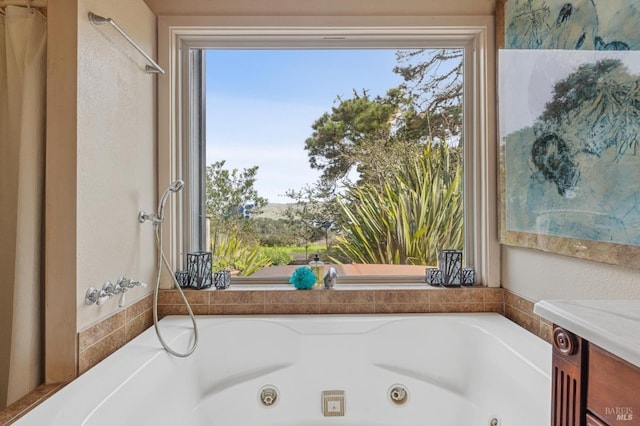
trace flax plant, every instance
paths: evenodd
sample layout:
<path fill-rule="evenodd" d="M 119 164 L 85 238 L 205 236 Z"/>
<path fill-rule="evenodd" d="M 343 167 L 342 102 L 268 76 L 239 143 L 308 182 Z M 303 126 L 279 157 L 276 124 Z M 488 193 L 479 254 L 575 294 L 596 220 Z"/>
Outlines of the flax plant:
<path fill-rule="evenodd" d="M 461 150 L 443 143 L 430 143 L 425 144 L 422 153 L 404 164 L 401 171 L 387 180 L 380 186 L 369 184 L 351 187 L 338 201 L 343 215 L 343 230 L 334 249 L 341 256 L 358 263 L 436 265 L 438 250 L 444 248 L 462 249 L 463 241 L 462 159 Z"/>

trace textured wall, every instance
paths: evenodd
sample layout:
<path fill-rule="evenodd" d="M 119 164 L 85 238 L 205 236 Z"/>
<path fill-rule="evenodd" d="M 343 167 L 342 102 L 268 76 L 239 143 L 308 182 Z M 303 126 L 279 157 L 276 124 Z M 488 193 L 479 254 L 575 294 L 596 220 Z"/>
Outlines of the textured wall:
<path fill-rule="evenodd" d="M 628 268 L 551 254 L 535 250 L 502 246 L 502 286 L 519 295 L 534 301 L 546 299 L 640 299 L 640 271 Z"/>
<path fill-rule="evenodd" d="M 117 311 L 117 297 L 100 306 L 85 306 L 84 296 L 88 286 L 101 287 L 105 280 L 114 281 L 121 275 L 152 283 L 155 269 L 155 253 L 151 224 L 138 224 L 137 213 L 141 208 L 152 212 L 156 203 L 155 168 L 155 76 L 144 72 L 145 60 L 111 25 L 92 26 L 86 15 L 90 11 L 105 17 L 110 17 L 151 56 L 155 58 L 156 30 L 155 16 L 141 0 L 113 0 L 109 2 L 91 0 L 79 2 L 78 6 L 77 185 L 77 326 L 78 330 Z M 140 298 L 150 291 L 137 288 L 128 293 L 128 304 Z"/>

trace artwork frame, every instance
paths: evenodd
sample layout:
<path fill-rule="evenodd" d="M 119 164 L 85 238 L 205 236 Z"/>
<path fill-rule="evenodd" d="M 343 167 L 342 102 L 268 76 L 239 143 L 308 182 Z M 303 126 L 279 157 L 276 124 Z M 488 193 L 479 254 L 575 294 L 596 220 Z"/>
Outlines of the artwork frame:
<path fill-rule="evenodd" d="M 580 232 L 568 232 L 569 235 L 564 235 L 556 229 L 551 231 L 540 226 L 526 226 L 526 222 L 521 220 L 525 225 L 518 225 L 523 210 L 514 209 L 514 175 L 516 181 L 520 178 L 521 188 L 531 192 L 530 187 L 525 187 L 527 176 L 523 177 L 513 173 L 513 170 L 518 170 L 521 176 L 523 168 L 530 174 L 528 177 L 538 188 L 543 187 L 548 191 L 556 190 L 562 193 L 561 183 L 555 182 L 555 186 L 548 182 L 541 184 L 535 180 L 540 181 L 541 171 L 536 169 L 532 153 L 523 148 L 523 152 L 527 152 L 530 158 L 523 160 L 513 156 L 514 148 L 508 149 L 507 134 L 511 138 L 509 143 L 514 144 L 513 132 L 509 132 L 507 123 L 511 120 L 505 106 L 509 93 L 505 93 L 505 87 L 509 82 L 504 80 L 508 75 L 504 68 L 505 57 L 509 55 L 508 49 L 519 49 L 509 37 L 508 29 L 513 29 L 509 14 L 504 11 L 508 2 L 528 2 L 527 6 L 537 2 L 539 6 L 545 6 L 553 18 L 553 12 L 559 11 L 560 16 L 565 12 L 562 8 L 571 3 L 561 2 L 554 0 L 499 0 L 497 6 L 497 42 L 500 50 L 499 61 L 500 65 L 498 74 L 499 98 L 499 124 L 500 132 L 498 165 L 499 239 L 500 243 L 511 246 L 530 248 L 557 254 L 616 265 L 621 265 L 631 268 L 640 269 L 640 241 L 635 235 L 640 233 L 640 219 L 638 219 L 634 207 L 633 216 L 624 225 L 624 230 L 630 230 L 631 234 L 630 240 L 626 241 L 618 235 L 614 237 L 594 233 L 595 237 L 581 238 Z M 560 46 L 549 45 L 547 40 L 540 50 L 548 50 L 555 49 L 555 52 L 537 52 L 531 49 L 532 45 L 526 45 L 527 52 L 520 52 L 529 55 L 539 55 L 543 58 L 546 53 L 551 58 L 573 58 L 581 56 L 575 51 L 582 50 L 597 50 L 605 45 L 601 41 L 607 37 L 600 37 L 597 27 L 593 32 L 592 39 L 581 45 L 570 39 L 558 36 L 554 40 L 563 40 L 564 44 Z M 594 145 L 585 138 L 576 137 L 577 142 L 568 142 L 570 155 L 581 155 L 584 177 L 587 172 L 597 173 L 585 166 L 598 163 L 602 167 L 602 158 L 615 158 L 617 162 L 618 157 L 604 150 L 589 153 L 589 149 L 582 147 L 577 150 L 576 145 L 580 143 Z M 582 211 L 567 209 L 565 203 L 562 221 L 567 224 L 567 228 L 578 228 L 574 224 L 579 222 L 584 214 L 585 206 L 581 206 Z M 635 184 L 638 188 L 638 199 L 640 202 L 640 177 L 625 163 L 625 167 L 619 167 L 620 176 L 613 175 L 622 182 L 633 179 Z M 611 182 L 606 179 L 599 180 L 591 178 L 588 182 L 590 192 L 601 194 L 611 189 Z M 628 207 L 622 203 L 629 203 L 630 193 L 633 197 L 635 189 L 631 188 L 620 193 L 620 199 L 619 203 L 614 199 L 608 207 L 614 212 Z M 544 127 L 539 120 L 529 133 L 530 138 L 533 133 L 540 140 L 554 133 L 541 131 Z M 625 42 L 611 41 L 612 45 L 632 47 L 628 50 L 640 49 L 640 40 L 624 39 Z M 639 15 L 633 10 L 625 12 L 629 19 L 638 19 Z M 562 36 L 569 34 L 576 34 L 573 28 L 566 30 Z M 524 199 L 533 198 L 530 193 L 519 197 Z M 611 60 L 622 57 L 623 53 L 618 52 Z M 545 197 L 542 202 L 550 202 L 551 196 Z M 531 77 L 532 85 L 537 85 L 536 78 Z M 565 189 L 573 191 L 573 187 L 568 183 Z M 574 76 L 575 72 L 566 76 L 567 81 Z M 624 0 L 629 4 L 636 7 L 632 0 Z M 638 153 L 638 166 L 640 170 L 640 153 Z M 551 99 L 546 99 L 547 105 L 552 104 Z M 582 185 L 585 186 L 585 180 L 581 175 Z M 640 80 L 640 72 L 635 84 Z M 615 14 L 616 18 L 620 18 L 620 14 Z M 575 49 L 566 48 L 575 45 Z M 577 130 L 576 135 L 583 135 Z M 560 145 L 554 144 L 555 150 Z M 528 200 L 530 206 L 534 201 Z M 581 164 L 576 159 L 575 164 Z M 594 186 L 601 186 L 600 190 Z M 520 139 L 525 139 L 521 134 Z M 637 51 L 632 53 L 638 55 Z M 539 38 L 544 41 L 544 37 Z M 631 74 L 636 75 L 635 71 Z"/>

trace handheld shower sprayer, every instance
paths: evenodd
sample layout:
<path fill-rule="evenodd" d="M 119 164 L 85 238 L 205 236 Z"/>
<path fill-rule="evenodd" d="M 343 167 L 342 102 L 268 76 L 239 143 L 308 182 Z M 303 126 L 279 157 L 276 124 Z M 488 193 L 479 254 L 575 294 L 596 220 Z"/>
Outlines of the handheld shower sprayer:
<path fill-rule="evenodd" d="M 181 190 L 184 185 L 184 181 L 179 179 L 170 184 L 161 196 L 158 204 L 157 213 L 150 213 L 148 214 L 141 210 L 138 215 L 138 219 L 140 223 L 144 223 L 146 220 L 150 220 L 155 225 L 162 223 L 164 219 L 164 208 L 166 201 L 168 197 L 171 192 L 175 193 Z"/>
<path fill-rule="evenodd" d="M 172 268 L 163 251 L 162 234 L 162 224 L 164 220 L 164 206 L 171 192 L 175 193 L 181 190 L 184 185 L 184 181 L 180 180 L 176 180 L 169 185 L 160 198 L 158 205 L 157 212 L 148 214 L 143 211 L 139 211 L 138 218 L 139 222 L 143 223 L 148 220 L 152 222 L 155 231 L 158 261 L 158 265 L 155 289 L 153 293 L 153 298 L 152 311 L 155 331 L 159 341 L 164 349 L 173 356 L 180 357 L 186 357 L 190 355 L 194 352 L 198 342 L 198 332 L 195 317 L 185 295 L 175 277 L 175 272 Z M 172 281 L 172 286 L 175 286 L 184 303 L 193 325 L 193 329 L 194 337 L 190 347 L 186 352 L 179 352 L 171 348 L 163 338 L 161 334 L 158 322 L 158 295 L 160 288 L 160 284 L 161 270 L 163 265 L 167 268 Z"/>

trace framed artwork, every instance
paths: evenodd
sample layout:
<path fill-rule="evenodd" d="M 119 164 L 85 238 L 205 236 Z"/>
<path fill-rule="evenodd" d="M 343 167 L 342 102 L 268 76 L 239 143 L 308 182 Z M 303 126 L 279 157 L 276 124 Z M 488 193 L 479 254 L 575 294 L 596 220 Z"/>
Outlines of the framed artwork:
<path fill-rule="evenodd" d="M 505 244 L 526 247 L 603 262 L 640 268 L 640 131 L 640 32 L 630 30 L 640 24 L 640 2 L 632 0 L 607 1 L 601 1 L 509 0 L 498 5 L 499 41 L 505 48 L 499 50 L 498 85 L 500 151 L 500 241 Z"/>

